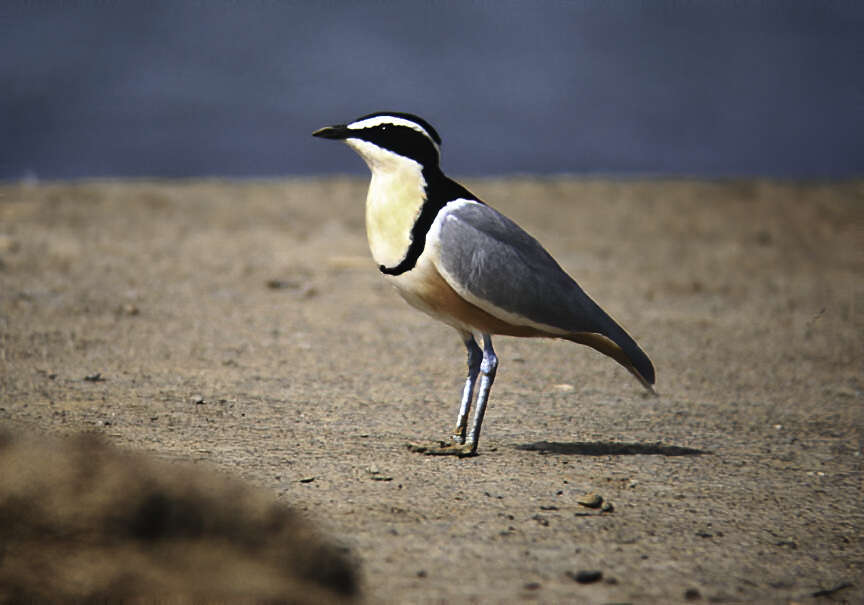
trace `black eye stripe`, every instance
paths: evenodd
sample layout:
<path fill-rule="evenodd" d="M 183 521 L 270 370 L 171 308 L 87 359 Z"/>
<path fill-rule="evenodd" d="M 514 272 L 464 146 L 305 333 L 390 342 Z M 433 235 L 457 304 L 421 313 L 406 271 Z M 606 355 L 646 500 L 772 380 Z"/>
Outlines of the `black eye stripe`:
<path fill-rule="evenodd" d="M 416 115 L 402 112 L 377 112 L 362 116 L 356 119 L 355 122 L 359 122 L 366 119 L 377 117 L 391 117 L 405 119 L 418 125 L 425 130 L 436 144 L 440 145 L 441 141 L 440 137 L 433 127 L 425 120 Z"/>
<path fill-rule="evenodd" d="M 415 160 L 424 165 L 430 164 L 437 165 L 438 159 L 438 150 L 434 142 L 423 133 L 409 126 L 398 124 L 384 123 L 358 130 L 356 137 L 368 141 L 386 149 Z"/>

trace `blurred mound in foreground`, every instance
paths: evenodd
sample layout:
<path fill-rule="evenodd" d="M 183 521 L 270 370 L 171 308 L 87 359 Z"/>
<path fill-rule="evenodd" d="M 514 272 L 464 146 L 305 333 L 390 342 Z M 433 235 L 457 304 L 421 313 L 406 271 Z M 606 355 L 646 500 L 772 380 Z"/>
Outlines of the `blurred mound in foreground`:
<path fill-rule="evenodd" d="M 327 544 L 306 521 L 262 492 L 213 473 L 118 450 L 91 434 L 63 440 L 30 436 L 22 438 L 0 431 L 0 535 L 4 536 L 0 558 L 0 602 L 53 602 L 71 600 L 165 600 L 176 603 L 218 600 L 294 603 L 352 602 L 357 593 L 355 571 L 347 556 L 337 547 Z"/>

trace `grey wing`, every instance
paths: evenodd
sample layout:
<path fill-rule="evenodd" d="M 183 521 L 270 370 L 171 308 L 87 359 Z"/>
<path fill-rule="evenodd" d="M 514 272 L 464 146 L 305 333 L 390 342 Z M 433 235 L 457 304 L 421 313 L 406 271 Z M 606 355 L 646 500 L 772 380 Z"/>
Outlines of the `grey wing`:
<path fill-rule="evenodd" d="M 648 389 L 654 381 L 654 369 L 649 359 L 630 336 L 582 290 L 580 286 L 567 274 L 539 242 L 508 218 L 486 205 L 472 203 L 453 208 L 443 218 L 439 233 L 441 273 L 455 290 L 467 294 L 466 298 L 487 312 L 505 321 L 521 320 L 552 327 L 567 334 L 549 333 L 589 345 L 612 357 L 630 369 Z M 615 343 L 610 347 L 608 342 L 592 338 L 594 334 L 602 335 Z"/>
<path fill-rule="evenodd" d="M 512 221 L 488 206 L 479 204 L 467 204 L 449 211 L 442 222 L 439 234 L 441 263 L 447 277 L 456 283 L 450 284 L 459 291 L 468 291 L 473 299 L 487 303 L 481 307 L 495 315 L 496 308 L 533 322 L 569 332 L 595 331 L 599 328 L 597 312 L 599 308 L 566 273 L 540 243 Z"/>

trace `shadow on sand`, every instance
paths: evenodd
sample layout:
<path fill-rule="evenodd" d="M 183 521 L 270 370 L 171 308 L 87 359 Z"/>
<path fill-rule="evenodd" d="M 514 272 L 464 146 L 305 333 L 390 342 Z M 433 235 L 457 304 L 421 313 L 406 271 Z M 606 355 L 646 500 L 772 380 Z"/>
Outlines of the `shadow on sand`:
<path fill-rule="evenodd" d="M 515 449 L 548 453 L 571 455 L 596 456 L 609 455 L 651 455 L 674 456 L 695 456 L 712 453 L 705 450 L 672 445 L 667 445 L 660 443 L 579 442 L 554 442 L 540 441 L 532 443 L 517 445 Z"/>

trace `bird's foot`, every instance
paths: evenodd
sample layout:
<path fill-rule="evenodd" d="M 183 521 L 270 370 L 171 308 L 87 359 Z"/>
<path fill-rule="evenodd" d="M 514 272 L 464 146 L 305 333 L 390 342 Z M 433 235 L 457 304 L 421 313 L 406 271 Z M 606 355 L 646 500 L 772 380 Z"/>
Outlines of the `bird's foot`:
<path fill-rule="evenodd" d="M 438 441 L 432 444 L 419 444 L 411 443 L 407 444 L 408 449 L 413 452 L 434 456 L 443 456 L 448 455 L 462 457 L 471 457 L 477 455 L 476 449 L 476 445 L 468 443 L 463 444 L 451 442 Z"/>

